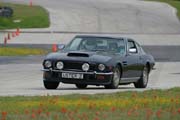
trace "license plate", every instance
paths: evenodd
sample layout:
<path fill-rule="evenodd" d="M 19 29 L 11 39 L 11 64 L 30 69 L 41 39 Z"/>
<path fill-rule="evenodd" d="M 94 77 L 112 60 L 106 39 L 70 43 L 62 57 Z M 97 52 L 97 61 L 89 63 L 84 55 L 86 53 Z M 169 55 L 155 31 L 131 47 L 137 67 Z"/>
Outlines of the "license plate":
<path fill-rule="evenodd" d="M 66 78 L 77 79 L 83 79 L 84 77 L 84 75 L 83 74 L 73 73 L 62 73 L 62 78 Z"/>

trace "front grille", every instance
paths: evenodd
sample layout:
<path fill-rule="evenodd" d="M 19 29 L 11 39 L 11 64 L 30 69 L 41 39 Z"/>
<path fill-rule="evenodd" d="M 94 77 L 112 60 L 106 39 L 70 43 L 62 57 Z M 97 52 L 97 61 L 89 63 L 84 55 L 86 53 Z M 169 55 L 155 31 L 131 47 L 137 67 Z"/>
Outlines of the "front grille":
<path fill-rule="evenodd" d="M 64 61 L 64 69 L 73 69 L 82 70 L 82 66 L 84 64 L 80 62 L 76 62 Z"/>
<path fill-rule="evenodd" d="M 75 61 L 61 61 L 64 63 L 64 67 L 63 70 L 74 70 L 72 69 L 77 70 L 83 71 L 82 70 L 82 65 L 87 62 Z M 96 64 L 89 64 L 90 66 L 90 70 L 88 71 L 95 71 L 96 68 Z M 55 65 L 57 63 L 56 61 Z"/>

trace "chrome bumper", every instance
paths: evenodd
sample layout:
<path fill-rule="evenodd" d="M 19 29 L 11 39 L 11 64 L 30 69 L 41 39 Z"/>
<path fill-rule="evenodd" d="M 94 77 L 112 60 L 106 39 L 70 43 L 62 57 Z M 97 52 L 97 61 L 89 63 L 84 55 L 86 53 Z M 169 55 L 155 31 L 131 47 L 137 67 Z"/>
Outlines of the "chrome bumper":
<path fill-rule="evenodd" d="M 95 75 L 93 74 L 98 75 L 113 75 L 113 72 L 106 72 L 108 73 L 99 72 L 93 71 L 95 72 L 83 72 L 73 71 L 59 70 L 47 69 L 43 69 L 40 71 L 51 72 L 58 72 L 63 73 L 61 72 L 70 73 L 84 74 L 88 74 Z"/>

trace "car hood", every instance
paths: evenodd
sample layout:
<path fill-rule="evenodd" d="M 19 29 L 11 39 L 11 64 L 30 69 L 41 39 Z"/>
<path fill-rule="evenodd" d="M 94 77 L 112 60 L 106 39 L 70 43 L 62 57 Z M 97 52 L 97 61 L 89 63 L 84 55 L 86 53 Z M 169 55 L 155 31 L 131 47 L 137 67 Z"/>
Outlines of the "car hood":
<path fill-rule="evenodd" d="M 109 61 L 114 57 L 117 55 L 111 53 L 111 54 L 107 52 L 85 52 L 75 51 L 71 51 L 69 52 L 61 52 L 51 53 L 48 55 L 47 55 L 46 59 L 55 60 L 62 60 L 79 61 L 92 62 L 105 63 Z"/>

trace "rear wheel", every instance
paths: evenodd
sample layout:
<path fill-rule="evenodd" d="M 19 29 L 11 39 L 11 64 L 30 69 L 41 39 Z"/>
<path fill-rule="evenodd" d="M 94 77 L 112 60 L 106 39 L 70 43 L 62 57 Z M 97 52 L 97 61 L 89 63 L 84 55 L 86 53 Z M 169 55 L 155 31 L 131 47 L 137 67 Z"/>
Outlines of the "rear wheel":
<path fill-rule="evenodd" d="M 111 83 L 112 84 L 106 85 L 105 84 L 105 88 L 108 89 L 117 89 L 119 85 L 120 81 L 120 71 L 118 67 L 117 66 L 114 70 L 113 80 L 112 78 Z"/>
<path fill-rule="evenodd" d="M 146 66 L 145 66 L 142 73 L 141 78 L 137 81 L 139 82 L 134 83 L 135 88 L 146 88 L 148 83 L 149 75 L 148 67 Z"/>
<path fill-rule="evenodd" d="M 81 89 L 85 89 L 87 86 L 87 84 L 75 84 L 77 88 Z"/>
<path fill-rule="evenodd" d="M 59 82 L 55 82 L 43 81 L 44 85 L 45 88 L 48 89 L 57 89 L 58 85 L 59 87 Z"/>

